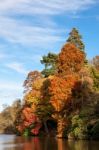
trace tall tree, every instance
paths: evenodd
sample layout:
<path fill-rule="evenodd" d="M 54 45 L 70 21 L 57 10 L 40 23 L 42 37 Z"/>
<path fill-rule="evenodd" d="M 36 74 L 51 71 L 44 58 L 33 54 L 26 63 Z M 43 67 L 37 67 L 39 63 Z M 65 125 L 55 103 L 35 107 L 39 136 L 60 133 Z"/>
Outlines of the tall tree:
<path fill-rule="evenodd" d="M 46 132 L 48 133 L 47 125 L 46 123 L 49 118 L 51 115 L 52 111 L 52 107 L 50 103 L 49 102 L 49 98 L 47 99 L 46 93 L 48 96 L 47 92 L 48 92 L 47 88 L 48 90 L 48 83 L 49 85 L 48 79 L 42 77 L 42 75 L 37 71 L 32 71 L 34 72 L 30 72 L 27 77 L 24 83 L 24 86 L 26 90 L 24 97 L 25 104 L 32 110 L 32 113 L 37 115 L 40 119 L 44 125 L 45 127 Z"/>
<path fill-rule="evenodd" d="M 75 28 L 73 28 L 71 32 L 68 34 L 70 35 L 68 39 L 67 38 L 67 42 L 69 42 L 73 44 L 78 48 L 83 51 L 84 51 L 85 47 L 84 43 L 82 41 L 82 37 L 79 33 L 79 31 Z"/>
<path fill-rule="evenodd" d="M 42 57 L 41 64 L 44 64 L 45 66 L 45 68 L 42 72 L 42 74 L 45 76 L 43 77 L 48 77 L 49 75 L 53 75 L 56 71 L 56 64 L 58 55 L 53 53 L 48 53 L 48 54 L 46 57 L 45 55 Z"/>
<path fill-rule="evenodd" d="M 67 117 L 71 111 L 72 109 L 72 91 L 74 88 L 77 81 L 77 79 L 78 77 L 73 75 L 69 75 L 65 77 L 64 78 L 59 76 L 58 78 L 58 76 L 54 76 L 54 77 L 52 80 L 51 78 L 49 90 L 50 94 L 50 101 L 55 110 L 53 116 L 57 121 L 57 132 L 58 132 L 57 136 L 59 137 L 63 137 L 63 133 L 65 128 L 68 127 L 68 117 Z"/>
<path fill-rule="evenodd" d="M 84 64 L 85 55 L 84 52 L 79 50 L 74 44 L 68 43 L 66 44 L 65 44 L 60 53 L 58 59 L 58 67 L 57 71 L 58 69 L 58 74 L 62 75 L 60 74 L 65 75 L 79 72 L 82 67 Z"/>
<path fill-rule="evenodd" d="M 55 114 L 57 118 L 57 124 L 58 137 L 62 137 L 63 135 L 64 125 L 68 122 L 67 115 L 70 110 L 71 110 L 71 106 L 73 102 L 71 101 L 73 100 L 72 95 L 73 94 L 72 92 L 76 86 L 77 83 L 79 79 L 78 74 L 78 73 L 81 69 L 84 63 L 84 60 L 85 56 L 84 52 L 79 50 L 74 44 L 68 43 L 66 44 L 65 44 L 60 53 L 58 57 L 57 71 L 57 76 L 55 76 L 51 79 L 49 87 L 50 95 L 50 99 L 51 103 L 55 110 Z M 66 117 L 63 116 L 65 115 Z"/>

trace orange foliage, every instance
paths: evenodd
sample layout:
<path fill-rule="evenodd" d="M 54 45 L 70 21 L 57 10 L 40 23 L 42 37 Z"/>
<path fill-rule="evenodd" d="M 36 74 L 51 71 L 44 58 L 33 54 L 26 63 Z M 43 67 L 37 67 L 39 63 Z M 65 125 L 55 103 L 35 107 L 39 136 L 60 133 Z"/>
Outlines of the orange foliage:
<path fill-rule="evenodd" d="M 64 107 L 64 106 L 69 104 L 71 100 L 72 94 L 72 90 L 76 82 L 77 78 L 77 76 L 68 75 L 68 76 L 64 78 L 59 78 L 61 77 L 56 76 L 49 82 L 51 82 L 50 85 L 49 89 L 50 93 L 50 95 L 51 103 L 57 112 L 61 111 Z"/>
<path fill-rule="evenodd" d="M 60 53 L 58 59 L 58 73 L 64 75 L 74 73 L 79 71 L 83 65 L 84 64 L 85 56 L 84 52 L 79 50 L 75 45 L 68 43 L 69 44 L 65 44 Z"/>

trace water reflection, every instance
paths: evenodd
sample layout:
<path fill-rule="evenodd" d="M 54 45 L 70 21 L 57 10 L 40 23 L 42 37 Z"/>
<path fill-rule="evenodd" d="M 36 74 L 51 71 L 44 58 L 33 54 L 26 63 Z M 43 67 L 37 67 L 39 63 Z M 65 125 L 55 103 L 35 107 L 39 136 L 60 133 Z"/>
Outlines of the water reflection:
<path fill-rule="evenodd" d="M 35 137 L 28 138 L 18 137 L 11 135 L 0 135 L 0 150 L 99 150 L 99 142 L 97 141 L 69 141 L 71 140 L 67 141 L 66 139 L 60 139 L 47 137 L 43 138 Z"/>

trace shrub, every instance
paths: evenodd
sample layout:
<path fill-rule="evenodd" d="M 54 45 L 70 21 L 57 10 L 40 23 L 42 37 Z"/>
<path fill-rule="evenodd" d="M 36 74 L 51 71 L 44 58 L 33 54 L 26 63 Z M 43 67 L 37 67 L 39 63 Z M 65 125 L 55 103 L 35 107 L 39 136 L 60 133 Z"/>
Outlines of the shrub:
<path fill-rule="evenodd" d="M 95 124 L 91 130 L 91 138 L 93 139 L 97 139 L 95 140 L 99 139 L 99 122 L 95 123 Z"/>

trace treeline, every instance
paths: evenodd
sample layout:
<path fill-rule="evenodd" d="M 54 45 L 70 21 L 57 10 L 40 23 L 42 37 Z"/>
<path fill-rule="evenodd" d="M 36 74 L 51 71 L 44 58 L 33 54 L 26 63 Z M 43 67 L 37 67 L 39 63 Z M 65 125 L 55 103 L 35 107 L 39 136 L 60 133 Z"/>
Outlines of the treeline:
<path fill-rule="evenodd" d="M 20 99 L 16 99 L 11 106 L 5 104 L 4 106 L 3 104 L 3 110 L 0 114 L 0 133 L 12 134 L 15 133 L 15 124 L 16 118 L 19 112 L 21 111 L 22 107 L 23 107 Z"/>
<path fill-rule="evenodd" d="M 82 41 L 82 38 L 77 29 L 73 28 L 69 35 L 69 37 L 64 45 L 61 50 L 59 54 L 49 53 L 46 57 L 46 55 L 42 57 L 41 63 L 46 67 L 41 72 L 37 71 L 33 71 L 28 74 L 26 79 L 24 82 L 24 92 L 23 103 L 16 116 L 14 122 L 14 129 L 18 135 L 26 135 L 24 136 L 31 135 L 57 135 L 57 137 L 63 137 L 75 139 L 99 139 L 99 109 L 98 111 L 99 103 L 99 56 L 95 56 L 89 63 L 86 57 L 85 49 L 85 45 Z"/>

